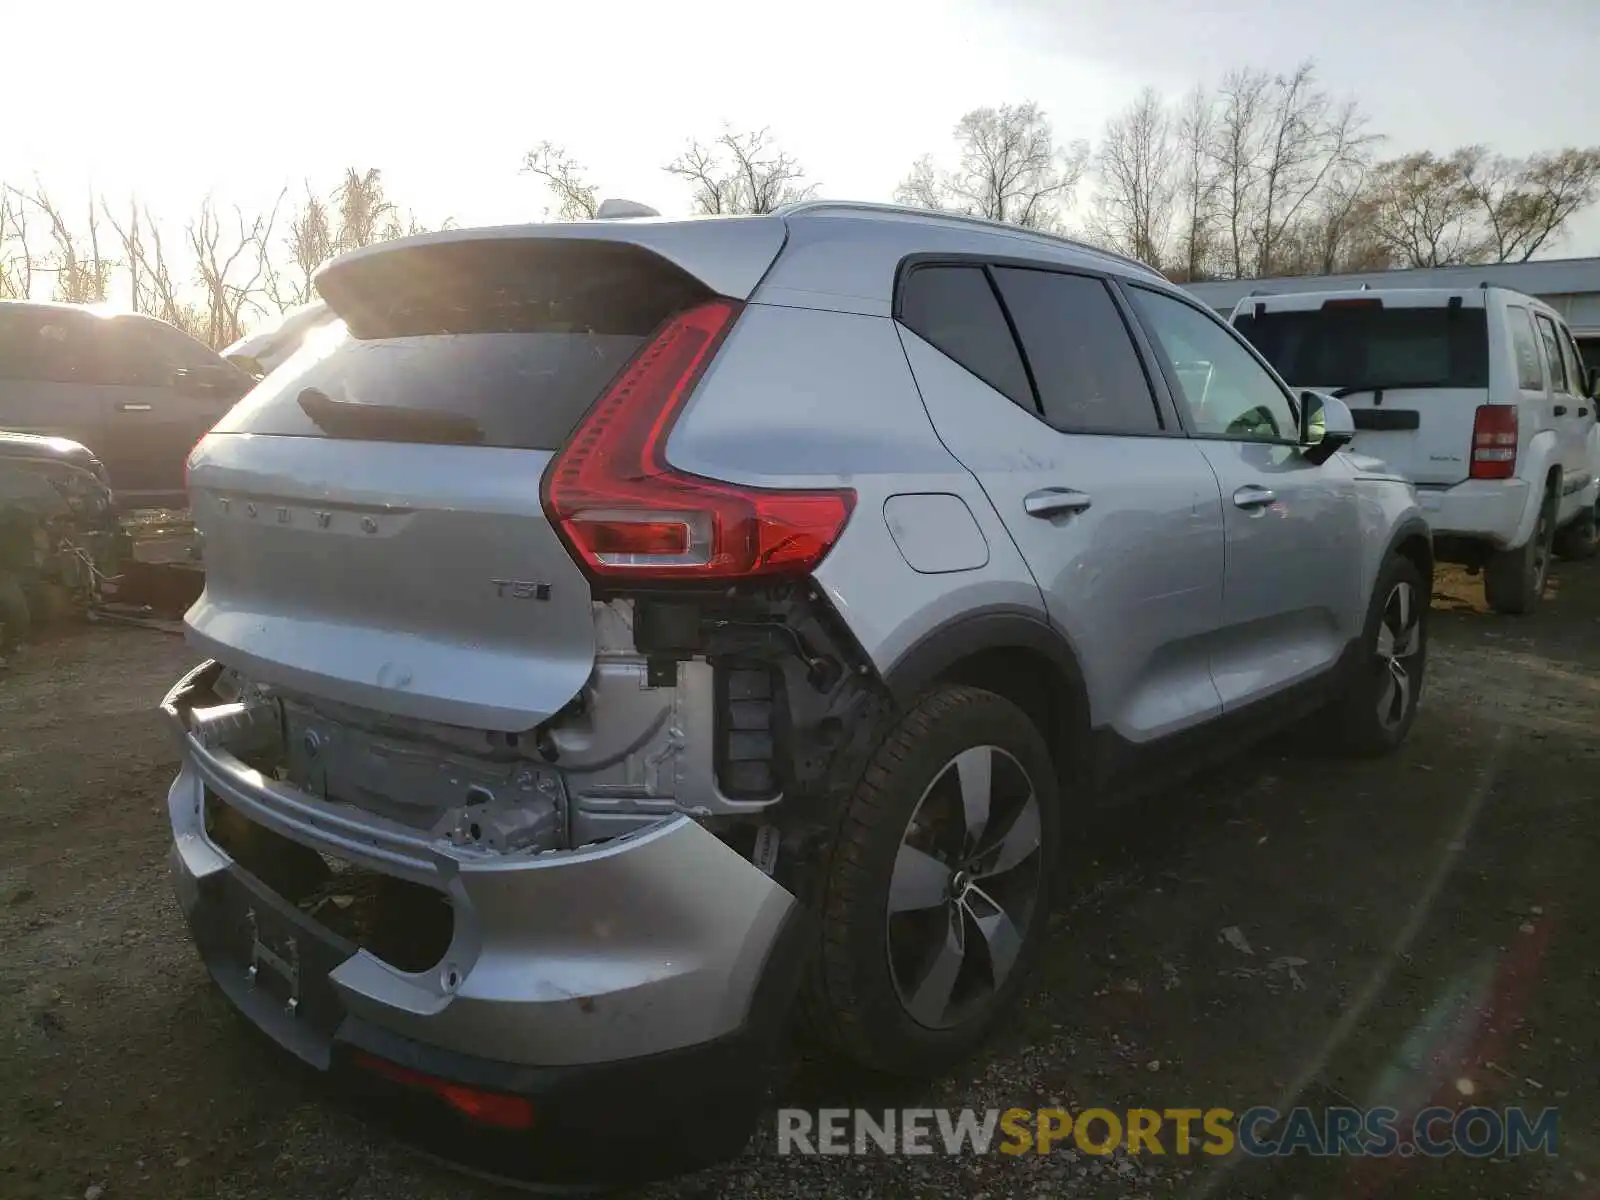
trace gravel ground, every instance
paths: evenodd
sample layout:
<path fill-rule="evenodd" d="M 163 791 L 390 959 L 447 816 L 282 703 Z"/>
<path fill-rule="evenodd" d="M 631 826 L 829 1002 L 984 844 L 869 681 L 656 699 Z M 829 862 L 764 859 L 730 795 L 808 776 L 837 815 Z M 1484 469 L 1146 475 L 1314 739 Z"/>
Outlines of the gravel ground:
<path fill-rule="evenodd" d="M 1067 898 L 1052 918 L 1047 967 L 1025 1009 L 981 1061 L 935 1086 L 891 1087 L 797 1061 L 780 1092 L 793 1106 L 1180 1107 L 1416 1102 L 1470 1080 L 1476 1103 L 1560 1107 L 1560 1153 L 1555 1159 L 1264 1163 L 1199 1156 L 1095 1159 L 1062 1148 L 1048 1156 L 780 1158 L 768 1130 L 735 1162 L 638 1193 L 646 1198 L 944 1196 L 1590 1196 L 1600 1175 L 1600 961 L 1595 956 L 1600 864 L 1600 564 L 1562 568 L 1542 613 L 1519 621 L 1484 614 L 1476 581 L 1447 576 L 1435 597 L 1434 650 L 1423 709 L 1407 748 L 1386 763 L 1351 765 L 1263 749 L 1201 781 L 1075 830 Z M 60 1200 L 230 1198 L 469 1200 L 502 1192 L 432 1166 L 327 1104 L 318 1087 L 245 1030 L 207 981 L 187 942 L 166 878 L 162 799 L 175 759 L 152 708 L 192 655 L 179 640 L 150 630 L 96 626 L 32 647 L 0 679 L 0 1197 Z"/>

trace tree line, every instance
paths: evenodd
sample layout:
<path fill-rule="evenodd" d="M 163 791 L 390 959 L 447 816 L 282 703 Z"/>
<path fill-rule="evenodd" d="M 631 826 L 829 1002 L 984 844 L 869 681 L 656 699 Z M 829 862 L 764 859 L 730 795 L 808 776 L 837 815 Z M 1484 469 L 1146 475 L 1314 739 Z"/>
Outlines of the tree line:
<path fill-rule="evenodd" d="M 423 231 L 425 226 L 386 195 L 381 170 L 351 167 L 334 187 L 320 191 L 307 183 L 293 200 L 287 187 L 265 210 L 250 212 L 237 205 L 225 209 L 208 196 L 180 227 L 162 220 L 134 196 L 119 204 L 97 194 L 70 206 L 36 178 L 28 184 L 0 183 L 0 299 L 41 298 L 88 304 L 114 303 L 168 321 L 217 349 L 237 340 L 252 324 L 315 299 L 312 279 L 321 265 L 339 253 L 390 238 Z"/>
<path fill-rule="evenodd" d="M 1387 140 L 1355 100 L 1331 93 L 1308 60 L 1285 74 L 1243 67 L 1177 98 L 1147 88 L 1107 122 L 1095 141 L 1061 139 L 1047 113 L 1031 100 L 973 109 L 956 122 L 949 145 L 913 161 L 892 196 L 899 203 L 1065 233 L 1147 262 L 1177 282 L 1527 260 L 1557 244 L 1575 217 L 1600 199 L 1600 147 L 1565 147 L 1512 158 L 1481 145 L 1388 155 Z M 351 167 L 333 187 L 287 189 L 265 210 L 223 209 L 208 197 L 181 227 L 161 221 L 136 199 L 65 206 L 40 182 L 0 185 L 0 298 L 48 295 L 65 301 L 128 303 L 221 348 L 261 319 L 312 300 L 315 270 L 337 253 L 426 228 L 386 193 L 380 169 Z M 662 170 L 688 189 L 692 212 L 754 215 L 819 194 L 822 185 L 767 130 L 726 127 L 712 138 L 693 138 Z M 592 219 L 601 201 L 602 185 L 566 147 L 544 140 L 525 153 L 520 167 L 548 191 L 547 219 Z"/>

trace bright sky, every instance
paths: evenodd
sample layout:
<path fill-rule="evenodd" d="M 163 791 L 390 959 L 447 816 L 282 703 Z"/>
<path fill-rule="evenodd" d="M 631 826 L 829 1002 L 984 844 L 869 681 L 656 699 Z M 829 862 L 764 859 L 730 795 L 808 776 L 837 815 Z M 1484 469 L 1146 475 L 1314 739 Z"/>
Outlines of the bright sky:
<path fill-rule="evenodd" d="M 545 137 L 569 147 L 603 192 L 684 212 L 687 193 L 659 170 L 692 134 L 714 136 L 724 118 L 743 128 L 768 125 L 831 197 L 886 198 L 917 154 L 946 149 L 955 119 L 975 105 L 1037 99 L 1065 138 L 1090 137 L 1146 83 L 1175 94 L 1236 64 L 1283 70 L 1314 56 L 1327 86 L 1360 99 L 1396 151 L 1483 141 L 1508 154 L 1600 140 L 1600 4 L 1592 0 L 1338 0 L 809 0 L 795 5 L 749 0 L 604 0 L 557 5 L 545 0 L 457 0 L 430 6 L 342 0 L 115 0 L 16 0 L 5 16 L 7 118 L 0 126 L 0 178 L 25 181 L 34 170 L 59 194 L 138 192 L 155 209 L 181 219 L 208 190 L 222 200 L 258 203 L 304 177 L 328 188 L 346 165 L 382 168 L 390 195 L 428 220 L 473 224 L 538 218 L 548 198 L 533 178 L 518 173 L 522 152 Z M 1600 214 L 1591 213 L 1558 254 L 1600 254 Z"/>

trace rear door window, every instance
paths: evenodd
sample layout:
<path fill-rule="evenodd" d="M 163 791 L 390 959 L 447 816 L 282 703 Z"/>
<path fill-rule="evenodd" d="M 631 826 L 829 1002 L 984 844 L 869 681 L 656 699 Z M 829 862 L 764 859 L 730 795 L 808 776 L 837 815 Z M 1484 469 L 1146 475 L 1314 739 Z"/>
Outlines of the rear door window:
<path fill-rule="evenodd" d="M 211 364 L 218 360 L 209 349 L 173 328 L 154 321 L 133 317 L 112 320 L 106 336 L 108 381 L 120 386 L 143 388 L 167 388 L 172 386 L 177 372 Z"/>
<path fill-rule="evenodd" d="M 1038 411 L 1018 347 L 984 269 L 976 265 L 917 266 L 909 273 L 901 290 L 899 321 L 950 358 L 1031 413 Z"/>
<path fill-rule="evenodd" d="M 1489 371 L 1487 324 L 1484 309 L 1463 307 L 1386 307 L 1381 300 L 1335 301 L 1319 309 L 1240 314 L 1234 324 L 1291 386 L 1361 389 L 1424 388 L 1487 388 Z"/>
<path fill-rule="evenodd" d="M 103 382 L 102 319 L 79 311 L 21 306 L 0 308 L 0 378 L 23 381 L 74 384 L 97 384 Z"/>
<path fill-rule="evenodd" d="M 1531 315 L 1525 307 L 1512 305 L 1507 308 L 1507 318 L 1513 343 L 1519 389 L 1529 391 L 1544 391 L 1543 358 L 1541 348 L 1531 320 Z"/>
<path fill-rule="evenodd" d="M 1561 351 L 1559 339 L 1554 325 L 1548 317 L 1541 313 L 1535 316 L 1551 381 L 1551 390 L 1557 392 L 1570 393 L 1571 389 Z"/>
<path fill-rule="evenodd" d="M 1054 271 L 1017 268 L 996 268 L 995 279 L 1022 344 L 1048 424 L 1065 433 L 1138 435 L 1157 433 L 1162 429 L 1155 399 L 1130 334 L 1103 280 Z"/>

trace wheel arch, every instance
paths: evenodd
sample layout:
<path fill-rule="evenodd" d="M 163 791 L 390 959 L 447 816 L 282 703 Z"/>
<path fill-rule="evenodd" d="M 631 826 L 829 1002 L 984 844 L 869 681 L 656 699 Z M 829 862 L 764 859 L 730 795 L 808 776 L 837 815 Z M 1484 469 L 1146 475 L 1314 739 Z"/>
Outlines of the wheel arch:
<path fill-rule="evenodd" d="M 1406 559 L 1416 566 L 1431 593 L 1435 563 L 1431 532 L 1424 519 L 1413 516 L 1402 522 L 1392 534 L 1384 556 L 1397 555 Z"/>
<path fill-rule="evenodd" d="M 1050 749 L 1060 783 L 1082 778 L 1086 768 L 1091 711 L 1087 686 L 1077 657 L 1066 638 L 1038 615 L 1019 609 L 995 609 L 966 614 L 931 631 L 910 648 L 884 673 L 884 682 L 899 707 L 908 710 L 929 687 L 939 684 L 962 684 L 993 692 L 1015 703 L 1034 723 Z"/>

